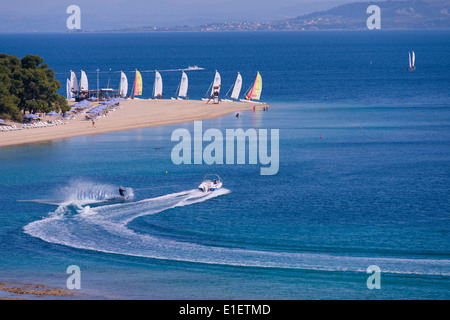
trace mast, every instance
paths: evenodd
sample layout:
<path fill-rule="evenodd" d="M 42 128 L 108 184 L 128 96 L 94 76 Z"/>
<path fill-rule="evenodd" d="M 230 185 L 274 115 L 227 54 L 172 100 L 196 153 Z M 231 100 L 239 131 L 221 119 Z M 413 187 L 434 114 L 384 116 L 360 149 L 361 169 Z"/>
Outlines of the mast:
<path fill-rule="evenodd" d="M 132 99 L 134 99 L 135 94 L 136 82 L 137 78 L 137 74 L 136 74 L 133 85 L 132 94 Z M 137 72 L 137 69 L 134 70 Z"/>

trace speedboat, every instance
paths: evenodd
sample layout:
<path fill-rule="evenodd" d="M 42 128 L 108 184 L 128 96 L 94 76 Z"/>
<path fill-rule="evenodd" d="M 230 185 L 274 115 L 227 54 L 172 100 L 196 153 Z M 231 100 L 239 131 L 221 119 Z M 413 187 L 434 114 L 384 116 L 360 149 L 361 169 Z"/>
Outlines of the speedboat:
<path fill-rule="evenodd" d="M 216 174 L 206 174 L 202 182 L 198 187 L 198 189 L 204 192 L 212 191 L 216 191 L 222 187 L 222 181 L 220 177 Z"/>
<path fill-rule="evenodd" d="M 185 70 L 202 70 L 205 68 L 201 68 L 196 65 L 192 66 L 190 66 Z"/>

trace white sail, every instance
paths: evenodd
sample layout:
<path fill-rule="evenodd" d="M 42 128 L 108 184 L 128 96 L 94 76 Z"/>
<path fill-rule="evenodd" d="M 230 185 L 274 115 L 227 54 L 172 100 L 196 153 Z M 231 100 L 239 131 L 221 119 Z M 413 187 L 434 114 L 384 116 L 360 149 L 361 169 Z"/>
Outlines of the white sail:
<path fill-rule="evenodd" d="M 239 97 L 242 86 L 242 77 L 239 72 L 238 73 L 234 86 L 231 96 L 231 98 L 236 99 L 240 98 Z"/>
<path fill-rule="evenodd" d="M 412 66 L 411 59 L 411 54 L 409 51 L 409 68 L 413 67 Z"/>
<path fill-rule="evenodd" d="M 412 52 L 412 67 L 416 66 L 415 65 L 415 54 L 413 50 Z"/>
<path fill-rule="evenodd" d="M 72 93 L 74 91 L 78 91 L 78 81 L 76 76 L 74 72 L 72 70 L 71 72 L 71 76 L 70 80 L 71 84 L 71 89 Z"/>
<path fill-rule="evenodd" d="M 187 96 L 188 86 L 188 78 L 185 72 L 183 70 L 182 75 L 178 96 L 181 97 L 185 97 Z"/>
<path fill-rule="evenodd" d="M 121 70 L 121 75 L 120 84 L 119 93 L 122 98 L 125 98 L 127 94 L 128 88 L 128 81 L 126 75 Z"/>
<path fill-rule="evenodd" d="M 67 99 L 68 100 L 72 99 L 73 95 L 72 90 L 71 92 L 72 88 L 72 85 L 70 79 L 67 79 L 66 83 L 66 87 Z"/>
<path fill-rule="evenodd" d="M 220 92 L 221 82 L 221 77 L 218 71 L 216 70 L 214 79 L 211 91 L 211 96 L 213 95 L 215 90 L 216 89 L 213 89 L 218 87 L 217 91 Z"/>
<path fill-rule="evenodd" d="M 88 80 L 85 72 L 83 71 L 81 71 L 80 87 L 80 91 L 87 91 L 88 89 Z"/>
<path fill-rule="evenodd" d="M 154 92 L 154 97 L 158 97 L 158 96 L 162 97 L 163 87 L 162 79 L 161 74 L 157 71 L 155 71 L 155 75 Z M 187 92 L 187 87 L 186 90 Z"/>

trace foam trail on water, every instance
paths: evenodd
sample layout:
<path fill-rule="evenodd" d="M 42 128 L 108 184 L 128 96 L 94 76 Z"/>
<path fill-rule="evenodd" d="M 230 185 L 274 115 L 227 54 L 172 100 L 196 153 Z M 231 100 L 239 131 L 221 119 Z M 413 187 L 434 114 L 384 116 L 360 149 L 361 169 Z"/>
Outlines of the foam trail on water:
<path fill-rule="evenodd" d="M 67 206 L 72 205 L 80 207 L 85 205 L 105 202 L 116 199 L 123 200 L 118 191 L 118 187 L 107 184 L 100 184 L 85 180 L 73 180 L 68 185 L 54 191 L 56 199 L 20 200 L 22 201 L 40 203 L 45 204 Z M 127 199 L 128 200 L 134 199 L 134 190 L 129 187 L 124 187 Z"/>
<path fill-rule="evenodd" d="M 147 234 L 139 234 L 128 228 L 127 224 L 138 217 L 158 213 L 172 208 L 200 203 L 230 192 L 223 188 L 217 191 L 205 193 L 195 190 L 189 190 L 135 202 L 121 203 L 91 207 L 87 206 L 78 208 L 75 212 L 65 205 L 59 206 L 57 210 L 44 219 L 33 222 L 24 227 L 25 232 L 48 242 L 60 244 L 72 247 L 110 253 L 161 259 L 239 266 L 344 271 L 366 272 L 367 267 L 374 264 L 379 266 L 383 272 L 400 273 L 409 273 L 450 276 L 450 260 L 428 259 L 413 259 L 341 256 L 321 253 L 277 252 L 218 247 L 178 241 L 154 236 Z"/>

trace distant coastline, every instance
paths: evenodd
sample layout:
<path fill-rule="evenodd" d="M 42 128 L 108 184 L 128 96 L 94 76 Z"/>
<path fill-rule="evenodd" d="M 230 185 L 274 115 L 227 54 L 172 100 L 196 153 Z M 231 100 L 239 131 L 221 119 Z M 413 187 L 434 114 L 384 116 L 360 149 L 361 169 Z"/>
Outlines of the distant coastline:
<path fill-rule="evenodd" d="M 241 21 L 214 23 L 210 23 L 194 26 L 147 26 L 107 30 L 81 31 L 82 32 L 176 32 L 239 32 L 262 31 L 310 31 L 333 30 L 367 30 L 366 21 L 369 16 L 366 12 L 368 6 L 375 4 L 381 8 L 382 30 L 413 30 L 417 29 L 436 30 L 450 30 L 450 6 L 448 1 L 442 0 L 425 1 L 421 0 L 405 0 L 403 1 L 359 2 L 346 4 L 334 7 L 328 10 L 297 16 L 296 18 L 266 22 L 251 22 Z"/>

